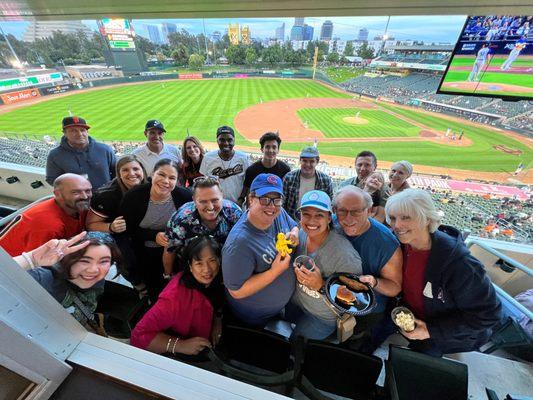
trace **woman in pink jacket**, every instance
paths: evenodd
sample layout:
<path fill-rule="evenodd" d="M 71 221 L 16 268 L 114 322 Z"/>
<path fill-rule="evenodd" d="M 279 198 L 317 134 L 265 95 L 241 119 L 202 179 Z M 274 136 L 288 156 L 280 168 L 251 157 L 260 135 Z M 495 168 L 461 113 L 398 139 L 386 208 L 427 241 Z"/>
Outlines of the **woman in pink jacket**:
<path fill-rule="evenodd" d="M 210 236 L 198 236 L 189 240 L 184 251 L 184 255 L 190 267 L 172 278 L 154 305 L 137 324 L 131 335 L 131 345 L 159 354 L 165 353 L 176 354 L 196 355 L 205 348 L 217 343 L 221 335 L 221 313 L 223 298 L 223 287 L 221 282 L 220 265 L 220 248 L 217 242 Z"/>

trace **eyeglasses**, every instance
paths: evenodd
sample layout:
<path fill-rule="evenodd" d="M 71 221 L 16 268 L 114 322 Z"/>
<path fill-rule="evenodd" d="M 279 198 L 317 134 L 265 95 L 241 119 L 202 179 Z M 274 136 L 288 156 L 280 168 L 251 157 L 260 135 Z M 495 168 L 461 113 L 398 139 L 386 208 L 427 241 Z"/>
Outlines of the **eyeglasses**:
<path fill-rule="evenodd" d="M 258 199 L 260 204 L 263 206 L 268 206 L 272 204 L 276 207 L 281 207 L 283 203 L 283 197 L 269 198 L 271 197 L 263 196 L 259 197 L 257 196 L 253 196 Z"/>
<path fill-rule="evenodd" d="M 352 210 L 340 209 L 336 210 L 336 215 L 339 217 L 345 217 L 349 215 L 353 217 L 357 217 L 362 215 L 367 209 L 365 208 L 363 209 L 356 210 Z"/>

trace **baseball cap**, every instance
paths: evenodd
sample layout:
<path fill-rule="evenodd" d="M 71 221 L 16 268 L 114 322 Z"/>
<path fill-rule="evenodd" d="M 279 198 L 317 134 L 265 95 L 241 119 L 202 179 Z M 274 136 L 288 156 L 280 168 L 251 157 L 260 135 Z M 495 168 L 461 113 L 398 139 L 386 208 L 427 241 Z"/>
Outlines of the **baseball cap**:
<path fill-rule="evenodd" d="M 154 128 L 161 130 L 162 132 L 166 132 L 162 123 L 158 120 L 148 120 L 145 126 L 145 131 L 149 129 Z"/>
<path fill-rule="evenodd" d="M 218 128 L 217 131 L 216 135 L 217 137 L 222 134 L 229 134 L 235 137 L 233 128 L 232 128 L 228 126 L 222 126 Z"/>
<path fill-rule="evenodd" d="M 83 118 L 75 116 L 71 116 L 63 118 L 62 123 L 62 129 L 73 126 L 81 126 L 87 128 L 85 129 L 90 129 L 90 127 Z"/>
<path fill-rule="evenodd" d="M 272 174 L 262 173 L 257 176 L 253 181 L 250 188 L 250 191 L 255 193 L 258 196 L 263 196 L 269 193 L 278 193 L 283 195 L 283 186 L 281 178 L 276 175 Z"/>
<path fill-rule="evenodd" d="M 300 158 L 313 158 L 321 156 L 317 148 L 313 146 L 308 146 L 304 148 L 303 148 L 300 154 Z"/>
<path fill-rule="evenodd" d="M 320 210 L 325 211 L 332 213 L 331 203 L 331 199 L 325 192 L 318 190 L 313 190 L 306 193 L 302 197 L 301 204 L 299 210 L 306 207 L 312 207 Z"/>

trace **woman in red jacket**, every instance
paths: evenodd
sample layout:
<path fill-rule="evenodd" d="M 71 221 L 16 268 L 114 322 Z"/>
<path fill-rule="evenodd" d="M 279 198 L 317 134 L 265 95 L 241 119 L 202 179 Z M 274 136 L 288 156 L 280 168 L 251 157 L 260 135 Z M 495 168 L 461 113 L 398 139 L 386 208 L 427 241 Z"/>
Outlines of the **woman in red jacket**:
<path fill-rule="evenodd" d="M 195 355 L 219 341 L 221 333 L 221 312 L 223 297 L 223 287 L 221 283 L 220 266 L 220 248 L 217 242 L 210 236 L 200 236 L 191 238 L 184 251 L 184 256 L 189 265 L 187 269 L 173 277 L 161 294 L 157 302 L 144 316 L 136 326 L 131 335 L 131 345 L 159 354 L 165 353 Z"/>

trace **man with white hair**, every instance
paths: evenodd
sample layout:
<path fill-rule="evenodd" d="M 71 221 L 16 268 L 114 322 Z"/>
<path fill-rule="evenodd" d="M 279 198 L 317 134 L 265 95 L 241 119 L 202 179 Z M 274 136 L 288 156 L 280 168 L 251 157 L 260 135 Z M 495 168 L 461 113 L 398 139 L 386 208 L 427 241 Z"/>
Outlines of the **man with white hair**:
<path fill-rule="evenodd" d="M 377 305 L 372 315 L 358 319 L 359 330 L 363 329 L 365 324 L 367 328 L 379 322 L 383 318 L 388 299 L 399 294 L 401 290 L 402 274 L 402 254 L 398 241 L 389 229 L 368 216 L 372 206 L 372 197 L 357 186 L 350 185 L 341 188 L 335 194 L 333 200 L 333 208 L 336 215 L 334 225 L 338 232 L 343 233 L 361 257 L 363 274 L 360 278 L 362 282 L 368 283 L 376 293 Z"/>
<path fill-rule="evenodd" d="M 85 220 L 92 194 L 92 187 L 90 182 L 82 176 L 71 173 L 58 176 L 53 183 L 54 189 L 54 198 L 36 204 L 18 216 L 0 231 L 0 246 L 12 256 L 17 256 L 25 252 L 30 251 L 52 239 L 67 239 L 81 232 L 85 227 Z"/>

